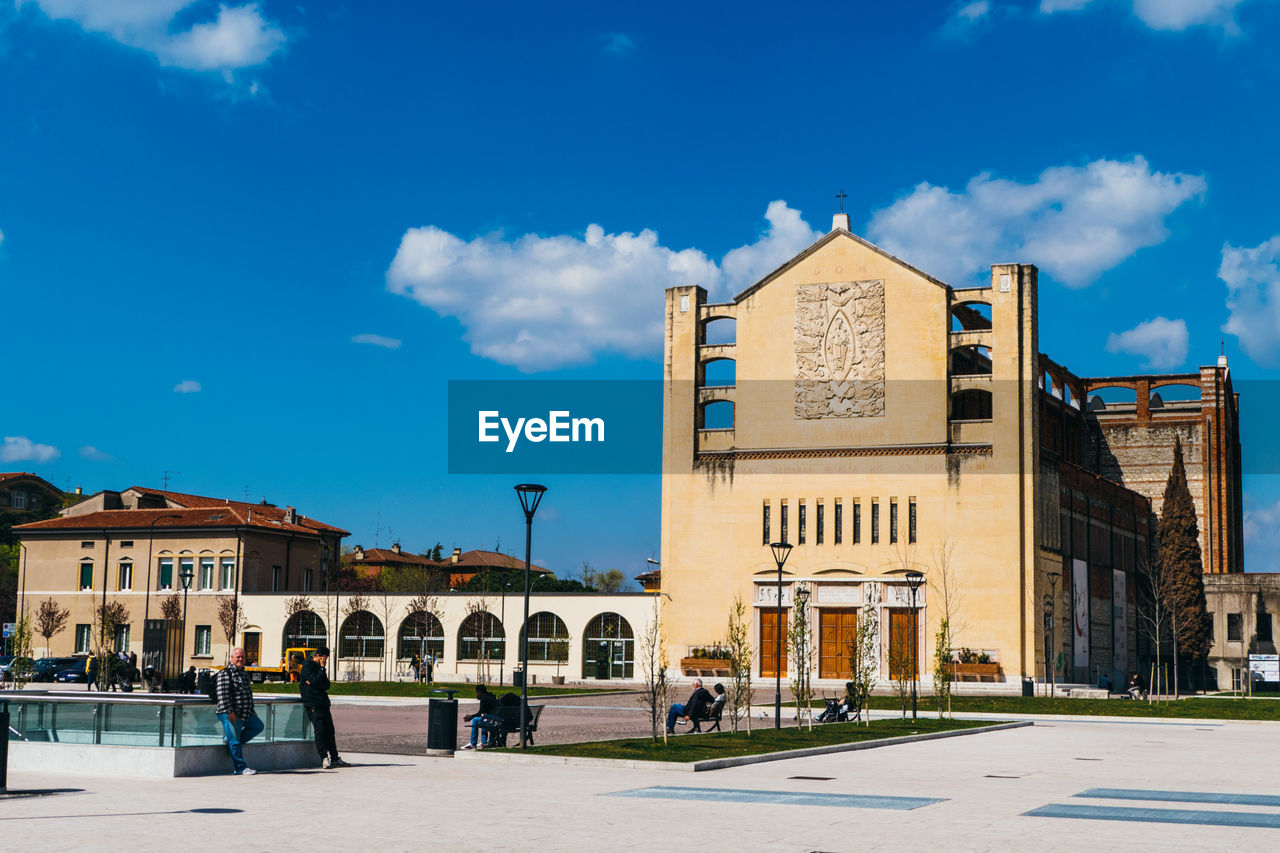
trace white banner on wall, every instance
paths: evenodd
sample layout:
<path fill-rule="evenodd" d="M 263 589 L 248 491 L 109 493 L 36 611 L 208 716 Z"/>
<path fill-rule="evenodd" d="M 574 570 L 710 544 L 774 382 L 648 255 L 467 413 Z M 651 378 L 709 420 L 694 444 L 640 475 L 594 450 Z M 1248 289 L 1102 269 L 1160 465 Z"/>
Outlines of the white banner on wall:
<path fill-rule="evenodd" d="M 1127 628 L 1127 600 L 1126 577 L 1122 570 L 1113 570 L 1112 602 L 1113 610 L 1113 669 L 1127 671 L 1128 667 Z"/>
<path fill-rule="evenodd" d="M 1087 668 L 1089 664 L 1089 605 L 1087 564 L 1083 560 L 1073 559 L 1073 632 L 1074 666 Z"/>

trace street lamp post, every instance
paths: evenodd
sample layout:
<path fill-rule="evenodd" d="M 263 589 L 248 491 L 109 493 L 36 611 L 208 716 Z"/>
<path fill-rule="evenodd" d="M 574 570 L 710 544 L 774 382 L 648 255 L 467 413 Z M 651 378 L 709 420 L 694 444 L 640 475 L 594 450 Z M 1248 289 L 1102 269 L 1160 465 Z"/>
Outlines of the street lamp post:
<path fill-rule="evenodd" d="M 531 585 L 531 537 L 533 517 L 547 489 L 541 484 L 521 484 L 515 486 L 526 519 L 526 545 L 524 595 L 524 620 L 521 626 L 527 626 Z M 521 632 L 521 663 L 522 673 L 520 718 L 520 749 L 526 749 L 526 743 L 528 664 L 528 639 L 526 630 Z"/>
<path fill-rule="evenodd" d="M 912 695 L 912 716 L 913 720 L 917 719 L 917 695 L 919 668 L 918 663 L 919 638 L 918 633 L 918 611 L 916 606 L 917 592 L 923 580 L 923 574 L 915 570 L 906 572 L 906 578 L 911 594 L 912 629 L 912 658 L 913 662 Z"/>
<path fill-rule="evenodd" d="M 1049 636 L 1052 629 L 1053 609 L 1052 596 L 1046 592 L 1042 601 L 1043 621 L 1044 627 L 1043 634 L 1045 645 L 1044 661 L 1045 667 L 1045 696 L 1049 695 L 1049 675 L 1051 654 Z"/>
<path fill-rule="evenodd" d="M 180 646 L 179 667 L 186 662 L 185 653 L 185 642 L 187 623 L 187 602 L 189 590 L 194 574 L 192 566 L 186 566 L 179 572 L 184 594 L 183 599 L 182 633 L 180 641 Z"/>
<path fill-rule="evenodd" d="M 1050 698 L 1054 697 L 1056 692 L 1056 668 L 1052 663 L 1056 656 L 1056 585 L 1061 576 L 1061 572 L 1049 572 L 1047 576 L 1051 587 L 1050 598 L 1050 607 L 1048 629 L 1048 646 L 1046 658 L 1049 663 L 1049 682 Z"/>
<path fill-rule="evenodd" d="M 777 567 L 777 583 L 775 637 L 775 729 L 780 729 L 781 699 L 781 685 L 782 619 L 783 615 L 782 600 L 782 577 L 783 567 L 793 546 L 785 542 L 775 542 L 770 545 Z"/>
<path fill-rule="evenodd" d="M 505 620 L 505 597 L 506 593 L 510 588 L 511 584 L 509 582 L 503 584 L 501 592 L 501 607 L 500 622 L 504 628 L 504 639 L 503 654 L 500 660 L 500 678 L 499 685 L 504 686 L 504 668 L 506 655 L 505 638 L 507 632 L 507 628 Z"/>
<path fill-rule="evenodd" d="M 149 597 L 151 586 L 151 580 L 153 549 L 154 527 L 160 520 L 169 519 L 177 519 L 181 517 L 177 514 L 170 513 L 160 515 L 153 519 L 148 526 L 149 530 L 148 545 L 146 592 L 144 598 L 144 637 L 146 623 L 149 619 Z M 144 666 L 148 662 L 144 661 Z"/>

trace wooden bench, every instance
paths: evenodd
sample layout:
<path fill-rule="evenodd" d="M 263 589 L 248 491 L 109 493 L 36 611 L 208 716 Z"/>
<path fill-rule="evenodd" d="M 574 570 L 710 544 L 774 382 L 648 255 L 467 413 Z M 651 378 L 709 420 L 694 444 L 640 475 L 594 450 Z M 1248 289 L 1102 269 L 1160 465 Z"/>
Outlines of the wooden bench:
<path fill-rule="evenodd" d="M 721 720 L 725 702 L 714 702 L 710 705 L 705 707 L 701 716 L 690 717 L 691 727 L 688 733 L 702 733 L 701 724 L 708 721 L 711 725 L 705 730 L 708 732 L 720 730 Z"/>
<path fill-rule="evenodd" d="M 518 734 L 520 727 L 519 721 L 520 709 L 518 705 L 514 706 L 501 705 L 497 708 L 495 716 L 499 719 L 499 725 L 491 730 L 489 742 L 491 747 L 496 746 L 503 747 L 507 746 L 507 737 L 511 734 Z M 534 742 L 533 733 L 537 731 L 539 717 L 545 706 L 529 705 L 525 729 L 527 741 L 531 746 Z"/>

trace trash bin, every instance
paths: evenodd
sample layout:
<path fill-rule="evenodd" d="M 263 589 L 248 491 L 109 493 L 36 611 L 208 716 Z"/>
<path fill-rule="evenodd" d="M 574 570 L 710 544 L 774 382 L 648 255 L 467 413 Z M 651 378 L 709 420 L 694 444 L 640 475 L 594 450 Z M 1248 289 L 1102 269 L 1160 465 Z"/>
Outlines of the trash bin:
<path fill-rule="evenodd" d="M 525 678 L 523 670 L 519 669 L 513 669 L 512 674 L 512 686 L 516 688 L 524 687 L 525 682 Z"/>
<path fill-rule="evenodd" d="M 1030 678 L 1024 678 L 1022 682 L 1022 690 L 1021 695 L 1024 697 L 1034 697 L 1034 681 Z"/>
<path fill-rule="evenodd" d="M 448 699 L 430 698 L 428 708 L 427 754 L 437 756 L 452 756 L 456 749 L 457 737 L 458 703 L 454 698 L 455 690 L 440 691 L 448 694 Z"/>

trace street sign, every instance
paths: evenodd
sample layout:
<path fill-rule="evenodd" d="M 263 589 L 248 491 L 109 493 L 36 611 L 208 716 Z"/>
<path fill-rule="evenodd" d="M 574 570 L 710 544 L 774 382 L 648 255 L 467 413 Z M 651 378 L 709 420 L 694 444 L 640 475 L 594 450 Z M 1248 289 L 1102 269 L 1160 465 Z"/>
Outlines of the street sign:
<path fill-rule="evenodd" d="M 10 623 L 3 623 L 3 638 L 10 638 L 16 631 L 16 623 Z"/>

